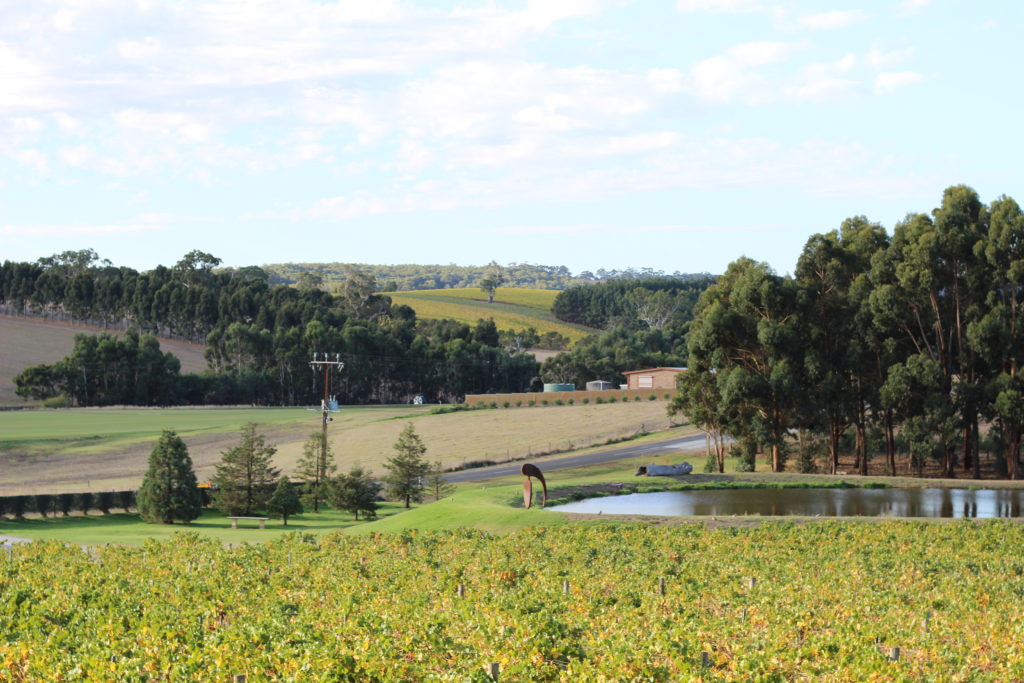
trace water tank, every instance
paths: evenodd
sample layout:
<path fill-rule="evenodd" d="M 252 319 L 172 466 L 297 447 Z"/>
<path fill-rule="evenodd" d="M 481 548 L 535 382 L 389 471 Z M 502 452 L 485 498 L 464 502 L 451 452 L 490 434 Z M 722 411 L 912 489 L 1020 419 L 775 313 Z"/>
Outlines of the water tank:
<path fill-rule="evenodd" d="M 544 383 L 544 393 L 559 392 L 568 392 L 575 391 L 575 384 L 550 383 Z"/>

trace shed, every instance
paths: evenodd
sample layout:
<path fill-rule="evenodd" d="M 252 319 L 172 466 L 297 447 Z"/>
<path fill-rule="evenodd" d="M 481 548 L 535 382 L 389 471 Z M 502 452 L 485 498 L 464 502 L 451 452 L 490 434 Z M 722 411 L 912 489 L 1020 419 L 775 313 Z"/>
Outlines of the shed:
<path fill-rule="evenodd" d="M 611 382 L 602 380 L 594 380 L 586 383 L 586 391 L 604 391 L 611 390 L 615 387 Z"/>
<path fill-rule="evenodd" d="M 621 373 L 627 378 L 628 389 L 665 389 L 674 390 L 676 386 L 676 378 L 679 373 L 685 371 L 686 367 L 658 367 L 640 370 L 629 371 Z"/>

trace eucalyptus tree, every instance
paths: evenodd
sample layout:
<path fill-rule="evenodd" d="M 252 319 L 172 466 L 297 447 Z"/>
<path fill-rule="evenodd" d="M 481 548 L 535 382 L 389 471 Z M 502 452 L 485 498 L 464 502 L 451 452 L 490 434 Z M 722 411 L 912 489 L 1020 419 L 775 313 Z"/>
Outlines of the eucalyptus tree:
<path fill-rule="evenodd" d="M 725 274 L 701 295 L 687 341 L 691 356 L 701 367 L 714 368 L 723 411 L 732 416 L 730 430 L 732 436 L 756 438 L 757 442 L 770 448 L 772 471 L 781 471 L 784 466 L 785 438 L 797 418 L 803 393 L 801 378 L 802 357 L 797 311 L 797 285 L 792 279 L 778 276 L 766 265 L 744 257 L 730 264 Z"/>
<path fill-rule="evenodd" d="M 973 190 L 964 186 L 954 186 L 945 190 L 941 207 L 935 210 L 932 217 L 922 214 L 910 215 L 896 227 L 892 243 L 895 266 L 893 280 L 876 300 L 906 306 L 905 313 L 892 309 L 886 321 L 899 325 L 914 349 L 913 354 L 933 361 L 940 372 L 933 390 L 945 396 L 945 401 L 953 405 L 963 437 L 965 461 L 975 457 L 978 429 L 978 358 L 966 342 L 967 326 L 979 313 L 984 291 L 984 273 L 979 256 L 979 244 L 983 243 L 987 229 L 987 211 Z M 934 408 L 937 412 L 915 416 L 930 422 L 932 431 L 950 428 L 945 409 L 933 401 L 921 409 Z M 953 476 L 956 462 L 956 448 L 944 439 L 940 456 L 944 476 Z M 927 380 L 932 382 L 932 372 L 927 372 Z M 924 364 L 913 366 L 920 370 Z"/>
<path fill-rule="evenodd" d="M 988 369 L 982 412 L 995 423 L 997 434 L 1002 438 L 1008 476 L 1012 479 L 1020 478 L 1020 453 L 1021 436 L 1024 431 L 1024 381 L 1019 374 L 1024 364 L 1024 213 L 1013 199 L 1003 196 L 992 203 L 990 210 L 990 224 L 986 241 L 978 246 L 978 253 L 987 268 L 988 291 L 983 315 L 968 325 L 967 334 L 971 350 L 987 363 Z M 975 458 L 974 472 L 977 478 L 979 467 Z"/>

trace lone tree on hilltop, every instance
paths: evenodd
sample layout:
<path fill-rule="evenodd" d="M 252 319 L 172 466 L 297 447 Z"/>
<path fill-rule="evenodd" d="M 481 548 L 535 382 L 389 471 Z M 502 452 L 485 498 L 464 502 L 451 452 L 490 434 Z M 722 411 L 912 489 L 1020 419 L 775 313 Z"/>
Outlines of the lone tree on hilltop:
<path fill-rule="evenodd" d="M 505 281 L 503 270 L 494 260 L 487 266 L 484 277 L 478 283 L 479 288 L 488 295 L 488 303 L 493 304 L 496 289 Z"/>
<path fill-rule="evenodd" d="M 186 445 L 173 431 L 165 429 L 151 452 L 147 471 L 137 495 L 137 507 L 143 521 L 171 524 L 177 519 L 186 523 L 198 517 L 201 511 L 201 498 L 191 460 Z"/>
<path fill-rule="evenodd" d="M 404 507 L 409 508 L 411 502 L 422 502 L 425 485 L 424 479 L 428 473 L 430 467 L 424 456 L 426 448 L 410 422 L 403 430 L 394 446 L 396 454 L 388 459 L 384 465 L 389 473 L 384 478 L 387 492 L 390 497 L 404 501 Z"/>
<path fill-rule="evenodd" d="M 249 423 L 242 428 L 239 444 L 222 453 L 222 461 L 217 465 L 213 481 L 216 486 L 215 505 L 230 515 L 247 515 L 255 510 L 263 508 L 270 496 L 275 482 L 280 472 L 272 466 L 272 457 L 277 449 L 273 446 L 267 445 L 265 436 L 256 432 L 256 423 Z"/>
<path fill-rule="evenodd" d="M 286 476 L 282 476 L 279 481 L 275 489 L 266 506 L 269 513 L 281 517 L 285 526 L 287 525 L 287 520 L 289 516 L 303 513 L 303 507 L 297 491 Z"/>

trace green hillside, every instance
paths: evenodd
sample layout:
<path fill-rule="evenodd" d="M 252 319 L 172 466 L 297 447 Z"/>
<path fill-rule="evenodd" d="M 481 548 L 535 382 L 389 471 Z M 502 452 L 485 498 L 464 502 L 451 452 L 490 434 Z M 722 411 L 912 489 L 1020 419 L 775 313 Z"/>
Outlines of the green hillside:
<path fill-rule="evenodd" d="M 559 292 L 555 290 L 516 288 L 499 288 L 496 293 L 494 303 L 488 304 L 486 295 L 477 288 L 463 288 L 392 292 L 385 293 L 394 303 L 407 305 L 414 309 L 418 317 L 428 319 L 442 319 L 449 318 L 469 324 L 474 324 L 481 319 L 493 318 L 499 330 L 533 327 L 540 334 L 555 332 L 568 338 L 573 342 L 598 331 L 586 327 L 557 320 L 551 312 L 552 303 Z"/>
<path fill-rule="evenodd" d="M 21 405 L 25 402 L 15 394 L 14 377 L 28 366 L 54 363 L 72 352 L 75 334 L 97 334 L 101 332 L 119 334 L 118 330 L 104 330 L 98 327 L 60 322 L 41 318 L 26 318 L 0 315 L 0 345 L 4 349 L 0 356 L 0 405 Z M 203 345 L 173 340 L 160 337 L 161 351 L 173 353 L 180 360 L 183 372 L 202 372 L 206 367 Z"/>

